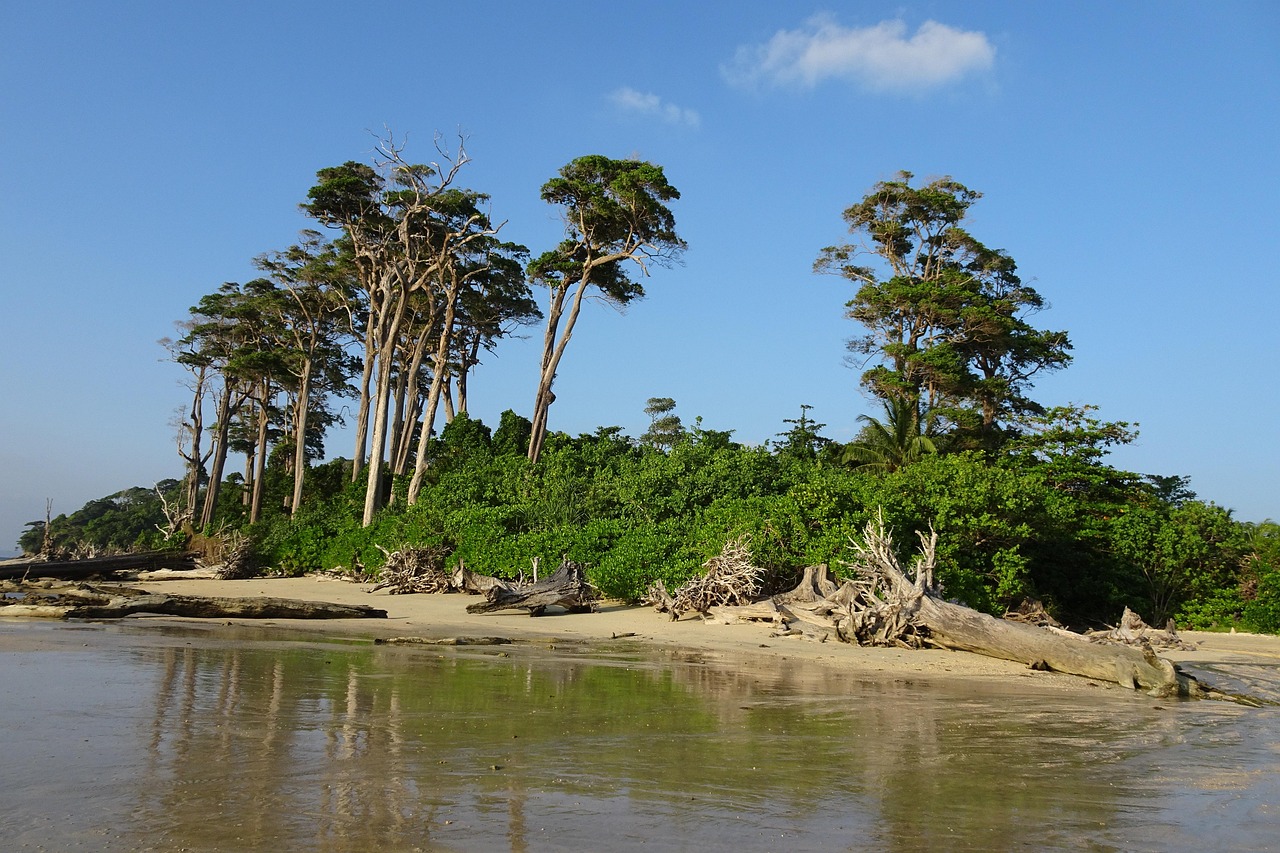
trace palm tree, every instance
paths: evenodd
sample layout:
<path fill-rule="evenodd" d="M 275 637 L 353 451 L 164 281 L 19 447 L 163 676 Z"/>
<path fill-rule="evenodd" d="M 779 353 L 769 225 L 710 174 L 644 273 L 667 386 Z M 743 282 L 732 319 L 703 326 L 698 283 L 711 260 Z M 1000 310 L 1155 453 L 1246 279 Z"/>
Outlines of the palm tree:
<path fill-rule="evenodd" d="M 891 472 L 920 460 L 923 456 L 937 453 L 938 449 L 934 440 L 928 434 L 929 428 L 922 430 L 921 417 L 915 405 L 910 401 L 899 398 L 889 398 L 884 402 L 885 416 L 883 421 L 868 415 L 862 415 L 857 419 L 865 425 L 857 438 L 845 446 L 841 455 L 841 462 L 863 470 L 885 473 Z"/>

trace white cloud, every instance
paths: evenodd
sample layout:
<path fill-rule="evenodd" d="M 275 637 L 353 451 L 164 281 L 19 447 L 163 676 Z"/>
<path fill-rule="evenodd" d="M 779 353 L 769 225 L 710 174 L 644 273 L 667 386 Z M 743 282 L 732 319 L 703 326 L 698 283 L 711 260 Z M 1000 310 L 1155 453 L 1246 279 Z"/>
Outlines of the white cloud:
<path fill-rule="evenodd" d="M 701 118 L 697 112 L 662 100 L 658 95 L 643 93 L 628 87 L 623 87 L 611 93 L 608 98 L 616 107 L 625 112 L 637 115 L 656 118 L 668 124 L 675 124 L 698 128 Z"/>
<path fill-rule="evenodd" d="M 844 28 L 827 14 L 813 17 L 800 29 L 779 31 L 765 44 L 739 47 L 733 61 L 720 69 L 730 83 L 747 87 L 766 84 L 811 88 L 831 78 L 853 81 L 873 90 L 920 90 L 948 83 L 972 72 L 991 69 L 996 51 L 983 32 L 964 32 L 931 20 L 925 22 L 909 37 L 906 24 L 900 20 L 885 21 L 868 28 Z"/>

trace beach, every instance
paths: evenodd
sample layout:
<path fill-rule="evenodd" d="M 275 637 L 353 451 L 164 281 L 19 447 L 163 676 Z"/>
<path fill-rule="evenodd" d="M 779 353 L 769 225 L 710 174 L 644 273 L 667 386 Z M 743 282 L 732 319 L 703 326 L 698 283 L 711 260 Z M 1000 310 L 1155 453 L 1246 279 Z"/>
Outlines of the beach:
<path fill-rule="evenodd" d="M 595 613 L 465 612 L 479 598 L 460 594 L 393 595 L 333 578 L 228 580 L 183 579 L 128 584 L 175 595 L 287 598 L 373 606 L 389 613 L 383 620 L 190 619 L 141 615 L 109 620 L 0 619 L 0 727 L 11 735 L 0 781 L 11 801 L 0 825 L 8 849 L 347 851 L 597 849 L 605 838 L 613 851 L 842 849 L 925 850 L 1264 850 L 1272 848 L 1280 781 L 1277 708 L 1155 698 L 1120 686 L 960 652 L 875 648 L 772 635 L 769 624 L 713 624 L 691 616 L 676 622 L 650 608 L 603 601 Z M 1198 676 L 1276 697 L 1280 640 L 1266 635 L 1187 633 L 1198 649 L 1166 653 Z M 394 636 L 430 640 L 504 638 L 502 646 L 379 645 L 372 640 Z"/>
<path fill-rule="evenodd" d="M 575 614 L 552 610 L 538 618 L 521 609 L 484 614 L 467 614 L 466 606 L 480 599 L 462 594 L 416 594 L 394 595 L 385 590 L 370 592 L 371 586 L 320 576 L 239 580 L 180 579 L 134 584 L 148 591 L 217 597 L 273 597 L 370 606 L 387 611 L 387 619 L 291 620 L 228 620 L 246 625 L 270 625 L 302 631 L 370 638 L 419 637 L 429 639 L 499 637 L 526 644 L 552 644 L 557 640 L 587 644 L 623 639 L 635 644 L 692 650 L 714 657 L 755 661 L 761 666 L 784 666 L 801 662 L 836 668 L 854 675 L 976 680 L 1022 678 L 1033 679 L 1038 687 L 1070 691 L 1123 690 L 1118 686 L 1058 673 L 1034 671 L 1022 664 L 973 654 L 935 649 L 907 649 L 863 647 L 833 641 L 822 643 L 799 637 L 774 637 L 768 623 L 718 624 L 687 615 L 677 622 L 651 608 L 612 601 L 601 602 L 596 612 Z M 1194 672 L 1224 664 L 1280 665 L 1280 637 L 1240 633 L 1182 632 L 1182 637 L 1198 646 L 1194 651 L 1162 649 L 1159 654 Z"/>

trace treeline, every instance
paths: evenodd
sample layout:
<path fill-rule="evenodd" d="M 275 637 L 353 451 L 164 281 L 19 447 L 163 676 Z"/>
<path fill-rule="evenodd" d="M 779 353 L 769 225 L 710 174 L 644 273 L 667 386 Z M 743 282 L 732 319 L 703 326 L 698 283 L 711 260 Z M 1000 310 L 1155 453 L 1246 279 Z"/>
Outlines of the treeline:
<path fill-rule="evenodd" d="M 188 372 L 192 396 L 178 432 L 185 477 L 151 490 L 128 490 L 23 533 L 23 550 L 143 545 L 244 531 L 253 537 L 261 566 L 288 572 L 337 567 L 375 573 L 389 549 L 430 546 L 484 574 L 512 575 L 568 558 L 587 564 L 591 580 L 607 595 L 634 599 L 656 578 L 677 586 L 732 538 L 749 534 L 755 559 L 784 587 L 805 564 L 839 563 L 849 536 L 880 511 L 908 550 L 915 531 L 938 530 L 940 579 L 951 596 L 994 613 L 1032 597 L 1073 623 L 1114 620 L 1127 604 L 1151 620 L 1280 630 L 1280 537 L 1275 524 L 1241 524 L 1222 508 L 1196 500 L 1184 478 L 1140 475 L 1107 465 L 1107 450 L 1137 436 L 1130 423 L 1100 421 L 1089 406 L 1049 409 L 1030 397 L 1034 376 L 1071 363 L 1069 335 L 1031 324 L 1045 300 L 1020 278 L 1012 257 L 977 240 L 963 226 L 980 194 L 947 177 L 915 187 L 908 172 L 879 183 L 844 214 L 853 241 L 821 250 L 814 270 L 841 276 L 854 286 L 846 311 L 861 331 L 848 344 L 866 392 L 883 405 L 848 445 L 829 441 L 805 404 L 774 441 L 753 448 L 733 441 L 732 433 L 684 426 L 670 398 L 649 399 L 650 430 L 636 439 L 611 426 L 574 438 L 549 429 L 554 379 L 587 295 L 624 304 L 644 294 L 636 277 L 684 250 L 668 203 L 680 197 L 656 164 L 588 156 L 569 162 L 541 191 L 565 221 L 564 240 L 539 255 L 500 238 L 487 195 L 458 185 L 467 154 L 438 147 L 440 163 L 411 164 L 388 138 L 372 165 L 352 162 L 320 170 L 302 208 L 330 233 L 306 231 L 297 245 L 256 258 L 260 279 L 226 284 L 199 301 L 168 350 Z M 494 430 L 466 415 L 470 372 L 514 328 L 544 321 L 542 358 L 530 418 L 508 410 Z M 355 409 L 352 457 L 314 466 L 343 398 Z M 232 455 L 243 458 L 243 473 L 226 471 Z"/>
<path fill-rule="evenodd" d="M 881 510 L 908 555 L 915 529 L 939 531 L 939 574 L 948 595 L 994 613 L 1034 598 L 1072 625 L 1112 622 L 1126 605 L 1153 621 L 1173 617 L 1182 625 L 1280 631 L 1280 525 L 1239 523 L 1226 510 L 1196 500 L 1180 478 L 1146 477 L 1109 467 L 1099 457 L 1101 424 L 1075 409 L 1047 414 L 1039 431 L 997 459 L 976 450 L 928 455 L 894 470 L 857 469 L 839 462 L 845 448 L 821 440 L 820 426 L 802 415 L 768 447 L 744 447 L 725 432 L 683 427 L 637 441 L 613 427 L 576 437 L 552 432 L 537 465 L 526 458 L 531 422 L 508 411 L 495 431 L 459 413 L 428 446 L 429 473 L 417 504 L 396 500 L 368 526 L 362 525 L 363 483 L 350 483 L 351 460 L 339 459 L 314 468 L 301 510 L 290 516 L 282 505 L 292 486 L 283 464 L 267 466 L 266 517 L 250 526 L 240 496 L 247 488 L 239 477 L 228 478 L 214 529 L 246 531 L 254 537 L 260 565 L 289 573 L 339 567 L 376 573 L 387 549 L 435 546 L 474 569 L 503 576 L 528 575 L 533 558 L 550 567 L 565 557 L 587 564 L 590 579 L 606 595 L 634 599 L 656 578 L 679 585 L 732 538 L 749 534 L 752 552 L 779 588 L 789 586 L 804 565 L 825 562 L 838 567 L 850 535 Z M 103 547 L 129 544 L 128 530 L 144 548 L 162 545 L 163 507 L 153 490 L 134 489 L 52 522 L 55 545 L 91 542 Z M 43 524 L 24 534 L 23 550 L 38 551 Z M 175 498 L 182 485 L 168 483 Z M 397 483 L 397 499 L 409 483 Z"/>

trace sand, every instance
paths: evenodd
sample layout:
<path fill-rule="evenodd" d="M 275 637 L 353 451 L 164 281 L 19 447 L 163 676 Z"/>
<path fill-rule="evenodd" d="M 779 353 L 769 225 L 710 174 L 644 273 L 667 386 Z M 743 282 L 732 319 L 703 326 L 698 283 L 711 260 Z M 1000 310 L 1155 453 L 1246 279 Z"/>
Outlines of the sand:
<path fill-rule="evenodd" d="M 488 614 L 467 614 L 466 605 L 478 599 L 460 594 L 392 595 L 384 591 L 370 593 L 368 586 L 320 577 L 238 580 L 181 579 L 136 584 L 143 588 L 175 594 L 236 597 L 264 596 L 367 605 L 388 611 L 387 619 L 333 620 L 267 620 L 266 624 L 315 632 L 374 638 L 407 637 L 441 638 L 499 636 L 518 642 L 541 643 L 558 639 L 583 643 L 627 641 L 659 648 L 693 650 L 711 658 L 769 667 L 782 667 L 803 663 L 837 668 L 853 676 L 976 680 L 1020 678 L 1034 679 L 1037 688 L 1076 691 L 1120 688 L 1062 674 L 1034 672 L 1021 664 L 961 652 L 867 648 L 836 642 L 820 643 L 800 637 L 772 637 L 768 624 L 720 625 L 689 616 L 677 622 L 651 608 L 604 601 L 595 613 L 572 614 L 555 611 L 535 619 L 522 609 Z M 1197 651 L 1163 651 L 1161 655 L 1186 665 L 1190 671 L 1221 663 L 1280 664 L 1280 636 L 1187 632 L 1183 636 L 1198 645 Z M 245 624 L 265 624 L 255 620 L 235 620 Z"/>

